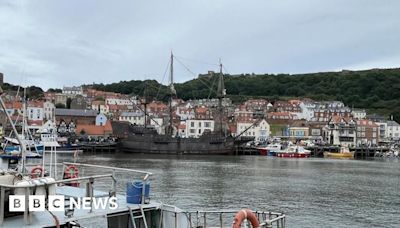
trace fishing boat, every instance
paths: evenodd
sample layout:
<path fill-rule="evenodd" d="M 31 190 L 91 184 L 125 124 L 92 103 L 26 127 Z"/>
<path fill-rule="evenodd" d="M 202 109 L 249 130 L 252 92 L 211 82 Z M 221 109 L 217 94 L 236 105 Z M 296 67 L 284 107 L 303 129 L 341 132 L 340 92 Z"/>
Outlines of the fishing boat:
<path fill-rule="evenodd" d="M 348 147 L 340 147 L 340 148 L 339 152 L 324 152 L 324 157 L 331 158 L 354 158 L 354 152 L 351 152 Z"/>
<path fill-rule="evenodd" d="M 221 63 L 218 81 L 217 97 L 218 99 L 218 111 L 215 125 L 216 127 L 213 132 L 206 132 L 198 138 L 181 138 L 173 134 L 173 126 L 172 115 L 173 109 L 172 104 L 173 98 L 176 94 L 173 83 L 173 67 L 174 57 L 171 52 L 170 69 L 170 81 L 169 88 L 170 92 L 169 101 L 169 122 L 165 129 L 166 134 L 158 134 L 156 130 L 146 127 L 147 118 L 146 107 L 147 103 L 145 95 L 144 105 L 145 123 L 145 127 L 137 126 L 131 126 L 128 136 L 120 141 L 119 146 L 121 151 L 132 153 L 146 153 L 169 154 L 205 154 L 209 155 L 216 154 L 233 154 L 235 151 L 235 145 L 245 143 L 253 139 L 244 139 L 237 136 L 233 137 L 227 133 L 227 129 L 224 120 L 224 108 L 222 105 L 222 101 L 226 95 L 224 84 L 224 78 L 222 70 L 223 67 Z"/>
<path fill-rule="evenodd" d="M 262 147 L 258 147 L 257 149 L 260 155 L 269 156 L 276 156 L 276 154 L 277 152 L 282 150 L 282 145 L 278 143 L 275 143 L 271 144 L 266 145 L 268 146 Z"/>
<path fill-rule="evenodd" d="M 283 150 L 275 152 L 277 157 L 290 158 L 306 158 L 310 157 L 311 152 L 310 150 L 306 150 L 304 147 L 295 145 L 296 146 L 290 146 Z"/>
<path fill-rule="evenodd" d="M 41 163 L 30 166 L 27 161 L 25 144 L 17 134 L 16 135 L 21 147 L 21 154 L 16 163 L 6 157 L 0 157 L 0 221 L 0 227 L 50 227 L 59 228 L 108 227 L 112 228 L 161 227 L 189 228 L 200 227 L 223 227 L 227 226 L 237 228 L 248 221 L 255 227 L 265 228 L 274 226 L 285 227 L 285 214 L 271 212 L 244 210 L 215 210 L 211 211 L 191 210 L 185 211 L 173 205 L 169 205 L 153 200 L 150 193 L 150 182 L 153 176 L 151 172 L 130 169 L 73 162 L 58 163 L 55 151 L 51 152 L 50 160 L 46 160 L 44 155 Z M 1 96 L 2 91 L 0 87 L 0 104 L 4 111 L 5 106 Z M 11 122 L 14 133 L 17 133 L 15 128 L 8 113 L 6 112 L 7 119 Z M 129 178 L 123 180 L 121 176 Z"/>

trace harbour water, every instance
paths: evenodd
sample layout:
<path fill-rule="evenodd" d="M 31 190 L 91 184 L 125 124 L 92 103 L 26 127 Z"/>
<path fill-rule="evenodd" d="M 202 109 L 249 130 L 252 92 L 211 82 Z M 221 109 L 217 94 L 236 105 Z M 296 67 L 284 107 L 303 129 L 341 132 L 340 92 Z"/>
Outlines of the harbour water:
<path fill-rule="evenodd" d="M 151 198 L 186 209 L 200 209 L 204 210 L 221 209 L 234 209 L 244 207 L 252 209 L 267 210 L 285 212 L 287 216 L 287 227 L 400 227 L 400 161 L 396 159 L 367 161 L 363 160 L 303 159 L 285 159 L 272 157 L 248 156 L 176 156 L 117 154 L 81 155 L 78 162 L 146 170 L 154 173 L 151 184 Z M 71 156 L 58 158 L 70 162 Z M 132 180 L 132 176 L 120 176 L 127 180 Z M 101 186 L 109 183 L 96 183 Z"/>

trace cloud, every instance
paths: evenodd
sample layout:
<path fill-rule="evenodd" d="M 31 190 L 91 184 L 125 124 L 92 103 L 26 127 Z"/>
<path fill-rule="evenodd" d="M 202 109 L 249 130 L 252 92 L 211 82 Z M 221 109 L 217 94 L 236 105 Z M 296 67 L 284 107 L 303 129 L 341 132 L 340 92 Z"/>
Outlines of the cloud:
<path fill-rule="evenodd" d="M 220 57 L 229 73 L 300 73 L 354 68 L 394 67 L 398 61 L 400 46 L 399 42 L 400 34 L 398 30 L 400 19 L 397 10 L 400 6 L 399 1 L 385 1 L 385 4 L 372 0 L 329 0 L 325 1 L 309 0 L 300 1 L 290 0 L 260 0 L 246 1 L 232 0 L 202 1 L 198 0 L 188 1 L 179 0 L 165 1 L 133 1 L 123 0 L 114 2 L 99 0 L 44 1 L 36 2 L 20 0 L 21 1 L 1 1 L 0 6 L 0 71 L 4 72 L 6 82 L 39 85 L 45 88 L 96 82 L 108 83 L 123 80 L 154 78 L 161 81 L 171 49 L 194 74 L 215 70 Z M 181 82 L 195 77 L 176 61 L 175 79 Z"/>

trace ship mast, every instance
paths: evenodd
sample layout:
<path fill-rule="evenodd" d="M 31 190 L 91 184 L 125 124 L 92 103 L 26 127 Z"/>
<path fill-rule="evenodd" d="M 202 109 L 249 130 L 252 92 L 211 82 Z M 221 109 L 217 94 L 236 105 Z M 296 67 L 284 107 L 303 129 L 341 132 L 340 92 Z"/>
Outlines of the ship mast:
<path fill-rule="evenodd" d="M 26 147 L 25 143 L 21 138 L 18 133 L 14 124 L 11 118 L 9 112 L 8 114 L 7 109 L 1 96 L 3 94 L 3 90 L 0 86 L 0 103 L 1 107 L 6 115 L 7 120 L 9 121 L 12 128 L 12 130 L 16 136 L 16 138 L 21 147 L 22 163 L 22 168 L 21 172 L 24 173 L 25 171 L 26 153 Z"/>
<path fill-rule="evenodd" d="M 220 129 L 220 134 L 225 136 L 226 135 L 224 131 L 223 122 L 223 107 L 222 102 L 225 97 L 226 93 L 224 82 L 223 71 L 222 73 L 223 66 L 221 60 L 220 61 L 220 68 L 219 77 L 217 94 L 218 102 L 219 115 Z"/>
<path fill-rule="evenodd" d="M 148 127 L 147 126 L 147 106 L 148 102 L 147 97 L 147 83 L 148 82 L 144 81 L 144 128 Z"/>
<path fill-rule="evenodd" d="M 174 57 L 172 52 L 171 50 L 170 69 L 170 74 L 169 85 L 170 89 L 169 106 L 169 124 L 167 129 L 167 133 L 168 135 L 172 135 L 173 133 L 173 116 L 172 118 L 173 109 L 172 107 L 173 97 L 176 96 L 176 91 L 173 84 L 173 63 Z"/>

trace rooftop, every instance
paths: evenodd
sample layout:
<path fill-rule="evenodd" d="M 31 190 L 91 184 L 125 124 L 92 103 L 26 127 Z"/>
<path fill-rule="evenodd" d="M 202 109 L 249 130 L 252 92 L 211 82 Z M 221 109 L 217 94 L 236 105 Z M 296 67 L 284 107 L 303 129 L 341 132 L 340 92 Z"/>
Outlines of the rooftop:
<path fill-rule="evenodd" d="M 390 121 L 392 120 L 388 121 L 387 122 L 387 126 L 400 126 L 400 124 L 395 121 Z"/>
<path fill-rule="evenodd" d="M 89 117 L 93 117 L 97 116 L 97 110 L 89 110 L 71 109 L 61 109 L 57 108 L 55 111 L 55 115 L 58 116 L 78 116 Z"/>
<path fill-rule="evenodd" d="M 120 116 L 123 117 L 139 117 L 144 116 L 144 113 L 142 112 L 122 112 Z"/>

